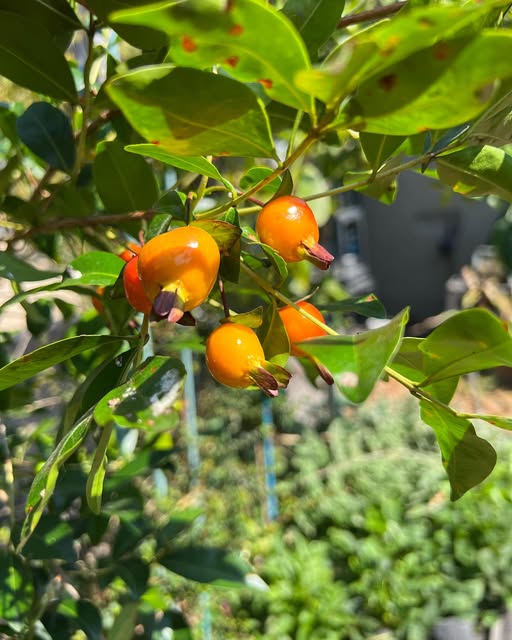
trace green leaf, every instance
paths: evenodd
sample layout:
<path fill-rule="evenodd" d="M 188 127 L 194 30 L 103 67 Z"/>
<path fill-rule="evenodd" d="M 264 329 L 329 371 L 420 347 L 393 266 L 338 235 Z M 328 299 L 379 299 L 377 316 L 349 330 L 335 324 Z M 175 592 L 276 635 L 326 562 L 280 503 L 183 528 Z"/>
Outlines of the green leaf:
<path fill-rule="evenodd" d="M 119 12 L 111 17 L 116 22 L 149 26 L 163 31 L 171 37 L 170 55 L 177 65 L 202 69 L 216 65 L 222 67 L 233 77 L 245 83 L 259 82 L 271 98 L 309 113 L 313 108 L 312 100 L 295 85 L 293 76 L 300 71 L 308 69 L 310 65 L 308 54 L 301 38 L 287 18 L 267 3 L 260 0 L 247 0 L 231 4 L 229 10 L 207 0 L 188 0 L 187 4 L 177 3 L 161 3 L 151 6 Z M 272 46 L 268 46 L 268 39 L 261 34 L 271 34 Z"/>
<path fill-rule="evenodd" d="M 0 74 L 5 76 L 15 83 L 41 94 L 49 96 L 58 100 L 65 100 L 75 103 L 77 99 L 76 89 L 68 63 L 48 32 L 39 25 L 19 15 L 6 11 L 0 11 Z"/>
<path fill-rule="evenodd" d="M 20 623 L 25 624 L 30 609 L 34 606 L 35 596 L 34 582 L 29 564 L 20 556 L 9 551 L 6 546 L 1 546 L 0 551 L 0 619 L 10 622 Z"/>
<path fill-rule="evenodd" d="M 379 75 L 386 75 L 388 69 L 409 58 L 416 53 L 434 46 L 437 42 L 456 38 L 459 33 L 466 35 L 480 33 L 483 18 L 493 11 L 493 7 L 504 4 L 499 0 L 492 2 L 486 2 L 484 6 L 478 7 L 468 4 L 459 7 L 431 6 L 418 6 L 401 13 L 389 20 L 381 21 L 345 40 L 339 46 L 328 58 L 323 68 L 298 73 L 296 80 L 299 87 L 328 104 L 334 103 L 353 93 L 366 81 Z M 422 79 L 419 73 L 416 82 L 421 84 Z"/>
<path fill-rule="evenodd" d="M 358 403 L 363 401 L 367 398 L 400 344 L 408 318 L 408 311 L 406 308 L 383 327 L 354 335 L 324 336 L 297 343 L 301 350 L 317 358 L 333 375 L 335 382 L 342 392 L 350 401 Z"/>
<path fill-rule="evenodd" d="M 347 171 L 344 176 L 343 186 L 354 185 L 354 190 L 385 203 L 390 204 L 394 201 L 397 191 L 397 176 L 392 174 L 381 178 L 378 173 L 375 177 L 372 171 L 359 171 L 357 172 Z M 365 183 L 363 186 L 355 187 L 360 182 Z M 398 164 L 398 158 L 393 160 Z"/>
<path fill-rule="evenodd" d="M 369 317 L 373 317 L 382 319 L 386 317 L 386 311 L 383 305 L 374 294 L 369 294 L 359 298 L 350 298 L 330 303 L 320 304 L 317 305 L 320 310 L 347 313 L 356 313 L 363 316 Z"/>
<path fill-rule="evenodd" d="M 371 168 L 375 171 L 381 167 L 384 163 L 402 144 L 406 140 L 405 136 L 394 136 L 374 134 L 361 131 L 359 135 L 361 146 Z"/>
<path fill-rule="evenodd" d="M 228 323 L 242 324 L 241 325 L 247 326 L 253 329 L 257 329 L 262 325 L 264 317 L 263 312 L 263 307 L 260 306 L 250 311 L 242 313 L 231 315 L 227 318 L 223 318 L 219 321 L 223 324 Z"/>
<path fill-rule="evenodd" d="M 418 384 L 427 376 L 429 357 L 421 349 L 424 338 L 412 338 L 406 337 L 401 341 L 400 348 L 393 360 L 388 366 L 391 369 L 414 384 Z M 452 376 L 454 377 L 444 379 L 424 387 L 423 390 L 442 402 L 448 404 L 451 400 L 459 383 L 459 376 Z"/>
<path fill-rule="evenodd" d="M 331 0 L 288 0 L 282 10 L 295 26 L 303 39 L 311 56 L 316 57 L 317 52 L 321 45 L 324 44 L 335 30 L 342 15 L 345 3 L 344 1 L 334 2 Z"/>
<path fill-rule="evenodd" d="M 284 324 L 278 311 L 276 301 L 272 300 L 271 309 L 267 308 L 263 317 L 263 324 L 260 331 L 260 338 L 264 351 L 266 359 L 280 366 L 285 366 L 289 358 L 290 350 L 290 342 Z"/>
<path fill-rule="evenodd" d="M 265 112 L 261 104 L 253 92 L 243 84 L 221 75 L 189 68 L 175 68 L 171 64 L 143 67 L 116 77 L 110 81 L 107 90 L 133 127 L 146 139 L 175 155 L 189 156 L 228 155 L 256 157 L 274 157 L 274 149 Z"/>
<path fill-rule="evenodd" d="M 252 567 L 238 556 L 223 549 L 211 547 L 192 546 L 183 547 L 167 553 L 158 559 L 159 563 L 171 571 L 191 580 L 220 586 L 239 587 L 248 585 L 248 578 Z"/>
<path fill-rule="evenodd" d="M 141 7 L 141 6 L 154 3 L 154 0 L 88 0 L 88 5 L 101 20 L 119 34 L 120 37 L 139 49 L 146 50 L 157 50 L 167 46 L 167 39 L 160 31 L 144 27 L 130 26 L 122 25 L 113 23 L 109 18 L 110 14 L 116 11 L 130 7 Z"/>
<path fill-rule="evenodd" d="M 426 338 L 421 342 L 420 350 L 428 356 L 427 365 L 427 376 L 420 382 L 422 387 L 443 379 L 485 369 L 501 366 L 512 366 L 512 339 L 508 331 L 503 324 L 495 315 L 484 309 L 470 309 L 454 314 L 439 326 Z"/>
<path fill-rule="evenodd" d="M 107 636 L 108 640 L 124 640 L 133 637 L 136 624 L 139 602 L 135 601 L 136 602 L 127 602 L 122 608 L 115 620 Z"/>
<path fill-rule="evenodd" d="M 90 251 L 75 259 L 70 264 L 71 268 L 80 273 L 78 277 L 72 279 L 75 283 L 95 285 L 98 286 L 108 286 L 114 284 L 118 277 L 125 263 L 119 256 L 103 251 Z"/>
<path fill-rule="evenodd" d="M 76 153 L 74 136 L 70 120 L 63 112 L 46 102 L 37 102 L 30 105 L 24 113 L 18 118 L 16 128 L 21 141 L 35 154 L 45 161 L 52 167 L 68 173 L 73 169 Z"/>
<path fill-rule="evenodd" d="M 51 497 L 55 488 L 60 470 L 65 461 L 69 458 L 80 445 L 88 433 L 92 420 L 92 415 L 90 411 L 79 421 L 59 443 L 34 478 L 27 498 L 26 509 L 27 515 L 23 524 L 20 540 L 17 551 L 21 551 L 40 520 L 44 509 Z"/>
<path fill-rule="evenodd" d="M 416 53 L 372 78 L 358 88 L 357 95 L 345 105 L 338 122 L 340 126 L 364 130 L 369 132 L 393 135 L 411 135 L 430 129 L 446 129 L 468 121 L 481 112 L 492 99 L 495 80 L 508 77 L 511 73 L 507 61 L 512 54 L 512 32 L 486 30 L 474 38 L 466 37 L 438 42 L 431 47 Z"/>
<path fill-rule="evenodd" d="M 137 370 L 129 381 L 113 390 L 103 397 L 96 407 L 94 413 L 95 420 L 101 427 L 112 421 L 125 428 L 158 428 L 169 424 L 169 415 L 178 396 L 185 371 L 182 362 L 176 359 L 160 356 L 154 356 L 146 360 Z"/>
<path fill-rule="evenodd" d="M 229 189 L 234 191 L 232 185 L 225 180 L 213 163 L 201 156 L 195 157 L 185 157 L 175 155 L 165 150 L 154 144 L 133 144 L 125 147 L 125 150 L 134 153 L 149 157 L 174 167 L 193 173 L 206 176 L 223 183 Z"/>
<path fill-rule="evenodd" d="M 32 559 L 43 560 L 61 559 L 67 562 L 74 562 L 77 558 L 77 553 L 74 545 L 73 530 L 72 526 L 67 522 L 62 521 L 57 515 L 48 515 L 40 520 L 37 530 L 24 547 L 24 555 Z"/>
<path fill-rule="evenodd" d="M 473 426 L 469 420 L 457 416 L 444 408 L 421 399 L 421 416 L 423 421 L 433 428 L 441 450 L 443 461 L 451 484 L 451 500 L 457 500 L 467 491 L 481 482 L 490 474 L 496 463 L 496 453 L 490 443 L 477 436 Z"/>
<path fill-rule="evenodd" d="M 508 201 L 512 201 L 512 156 L 502 149 L 485 145 L 487 146 L 473 146 L 439 157 L 436 161 L 437 172 L 440 180 L 446 184 L 450 185 L 455 192 L 471 197 L 493 194 Z"/>
<path fill-rule="evenodd" d="M 107 210 L 114 213 L 120 213 L 150 209 L 158 197 L 158 189 L 154 174 L 151 168 L 143 158 L 127 153 L 119 141 L 101 142 L 98 147 L 93 167 L 94 180 L 100 197 Z"/>
<path fill-rule="evenodd" d="M 512 418 L 502 417 L 504 416 L 491 415 L 480 414 L 471 416 L 472 419 L 478 419 L 487 422 L 492 425 L 497 427 L 508 431 L 512 431 Z"/>
<path fill-rule="evenodd" d="M 187 212 L 185 204 L 186 200 L 186 196 L 184 193 L 174 190 L 164 193 L 159 200 L 155 203 L 153 208 L 158 212 L 172 216 L 174 218 L 181 220 L 186 220 L 187 216 Z M 150 239 L 159 233 L 152 233 L 152 235 L 148 235 L 146 239 Z M 165 219 L 161 219 L 162 223 Z"/>
<path fill-rule="evenodd" d="M 173 512 L 168 521 L 158 530 L 156 534 L 161 546 L 166 546 L 177 537 L 184 532 L 189 531 L 200 516 L 204 515 L 204 511 L 199 508 L 191 508 Z"/>
<path fill-rule="evenodd" d="M 0 369 L 0 391 L 26 380 L 50 367 L 65 361 L 85 351 L 106 345 L 125 341 L 134 342 L 137 338 L 128 336 L 90 335 L 81 335 L 61 340 L 42 347 L 15 360 Z"/>
<path fill-rule="evenodd" d="M 211 235 L 218 245 L 220 253 L 225 253 L 230 251 L 230 250 L 240 238 L 242 233 L 240 227 L 231 224 L 220 220 L 200 220 L 191 222 L 191 226 L 199 227 Z"/>
<path fill-rule="evenodd" d="M 58 272 L 37 269 L 28 263 L 5 251 L 0 253 L 0 277 L 19 282 L 31 282 L 50 279 L 51 278 L 60 277 L 62 274 Z"/>
<path fill-rule="evenodd" d="M 82 28 L 82 24 L 66 0 L 20 0 L 16 3 L 11 0 L 0 0 L 0 11 L 6 10 L 20 15 L 38 25 L 43 27 L 52 35 L 65 33 Z"/>
<path fill-rule="evenodd" d="M 494 97 L 490 105 L 478 118 L 471 126 L 468 132 L 466 141 L 475 144 L 480 144 L 484 143 L 499 147 L 512 141 L 512 79 L 510 78 L 502 82 L 497 93 Z"/>
<path fill-rule="evenodd" d="M 251 167 L 242 177 L 240 180 L 240 189 L 244 191 L 248 190 L 271 174 L 274 171 L 268 167 Z M 281 185 L 281 178 L 277 177 L 271 182 L 256 192 L 268 196 L 272 196 L 277 192 Z"/>

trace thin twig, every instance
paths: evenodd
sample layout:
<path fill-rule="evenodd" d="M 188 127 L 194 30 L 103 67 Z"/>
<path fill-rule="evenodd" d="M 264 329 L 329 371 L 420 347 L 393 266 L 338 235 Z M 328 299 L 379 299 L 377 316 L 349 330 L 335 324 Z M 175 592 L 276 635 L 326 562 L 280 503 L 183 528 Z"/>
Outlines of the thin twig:
<path fill-rule="evenodd" d="M 354 24 L 375 20 L 392 15 L 398 12 L 407 4 L 406 0 L 385 6 L 377 7 L 373 9 L 350 15 L 343 17 L 338 23 L 337 28 L 341 29 Z"/>

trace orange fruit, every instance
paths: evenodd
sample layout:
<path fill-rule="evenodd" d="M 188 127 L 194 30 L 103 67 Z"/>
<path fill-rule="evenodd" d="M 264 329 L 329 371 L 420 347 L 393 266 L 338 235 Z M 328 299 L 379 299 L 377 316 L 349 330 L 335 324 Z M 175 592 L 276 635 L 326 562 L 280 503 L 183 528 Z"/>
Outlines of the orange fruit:
<path fill-rule="evenodd" d="M 262 209 L 258 216 L 256 224 L 256 230 L 261 241 L 276 250 L 286 262 L 292 263 L 307 259 L 323 270 L 328 269 L 334 257 L 318 243 L 319 237 L 319 229 L 312 210 L 305 201 L 294 196 L 282 196 L 268 202 Z"/>
<path fill-rule="evenodd" d="M 126 298 L 134 309 L 147 315 L 151 312 L 152 306 L 152 302 L 148 297 L 142 286 L 142 283 L 139 277 L 138 270 L 138 256 L 134 256 L 128 261 L 123 270 L 123 281 Z"/>
<path fill-rule="evenodd" d="M 172 322 L 180 320 L 185 312 L 189 311 L 203 303 L 211 292 L 216 280 L 220 263 L 220 252 L 217 244 L 211 235 L 199 227 L 185 226 L 166 232 L 151 239 L 141 248 L 138 259 L 138 269 L 143 288 L 153 304 L 153 311 L 157 316 L 166 317 Z"/>
<path fill-rule="evenodd" d="M 213 377 L 219 382 L 227 386 L 237 388 L 246 388 L 253 385 L 257 386 L 267 395 L 272 397 L 276 396 L 280 387 L 286 387 L 290 377 L 289 373 L 284 369 L 266 361 L 263 348 L 256 333 L 247 326 L 230 322 L 226 322 L 217 328 L 209 335 L 206 345 L 206 364 Z"/>
<path fill-rule="evenodd" d="M 296 343 L 312 338 L 326 335 L 326 331 L 301 314 L 298 310 L 291 306 L 287 306 L 279 309 L 279 314 L 282 320 L 290 341 L 291 350 L 291 354 L 297 356 L 304 356 L 306 353 L 296 346 Z M 302 301 L 296 304 L 302 309 L 320 321 L 326 323 L 322 314 L 314 305 L 306 301 Z"/>
<path fill-rule="evenodd" d="M 127 248 L 122 251 L 119 255 L 125 262 L 129 262 L 132 258 L 138 255 L 142 247 L 135 243 L 129 242 Z"/>

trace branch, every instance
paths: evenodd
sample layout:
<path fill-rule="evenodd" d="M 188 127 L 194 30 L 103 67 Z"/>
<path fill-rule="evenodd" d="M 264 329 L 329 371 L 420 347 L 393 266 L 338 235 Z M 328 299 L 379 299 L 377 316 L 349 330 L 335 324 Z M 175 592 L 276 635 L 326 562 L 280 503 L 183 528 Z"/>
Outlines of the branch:
<path fill-rule="evenodd" d="M 341 29 L 354 24 L 374 20 L 392 15 L 398 12 L 407 4 L 407 0 L 403 0 L 392 4 L 380 7 L 343 17 L 338 23 L 337 28 Z"/>
<path fill-rule="evenodd" d="M 65 229 L 76 228 L 92 227 L 104 225 L 116 225 L 122 222 L 149 219 L 153 218 L 158 212 L 152 208 L 145 211 L 138 211 L 120 214 L 103 214 L 85 217 L 73 218 L 59 218 L 47 220 L 43 225 L 32 227 L 14 235 L 11 241 L 32 237 L 36 235 Z"/>

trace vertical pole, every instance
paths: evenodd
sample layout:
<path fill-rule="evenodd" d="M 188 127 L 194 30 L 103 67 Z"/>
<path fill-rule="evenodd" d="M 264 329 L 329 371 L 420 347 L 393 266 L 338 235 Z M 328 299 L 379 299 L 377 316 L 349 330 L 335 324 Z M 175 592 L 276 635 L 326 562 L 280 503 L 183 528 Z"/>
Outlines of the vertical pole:
<path fill-rule="evenodd" d="M 193 355 L 190 349 L 186 348 L 181 351 L 181 357 L 185 367 L 186 373 L 184 389 L 185 401 L 185 418 L 187 433 L 187 457 L 191 478 L 190 484 L 193 486 L 197 485 L 200 462 L 200 457 L 198 443 L 196 394 L 193 366 Z"/>
<path fill-rule="evenodd" d="M 185 400 L 185 418 L 187 433 L 187 457 L 190 473 L 190 486 L 193 487 L 197 485 L 200 465 L 200 456 L 198 442 L 197 415 L 196 392 L 193 365 L 193 354 L 190 349 L 186 348 L 181 351 L 181 358 L 184 364 L 186 373 L 184 390 Z M 210 594 L 205 590 L 200 595 L 199 602 L 199 606 L 201 613 L 201 636 L 202 640 L 212 640 L 212 621 L 210 601 Z"/>
<path fill-rule="evenodd" d="M 272 405 L 272 399 L 263 395 L 261 406 L 262 429 L 263 437 L 263 455 L 265 478 L 266 500 L 266 515 L 269 522 L 277 519 L 278 515 L 278 502 L 276 492 L 275 457 L 274 434 L 274 429 Z"/>

